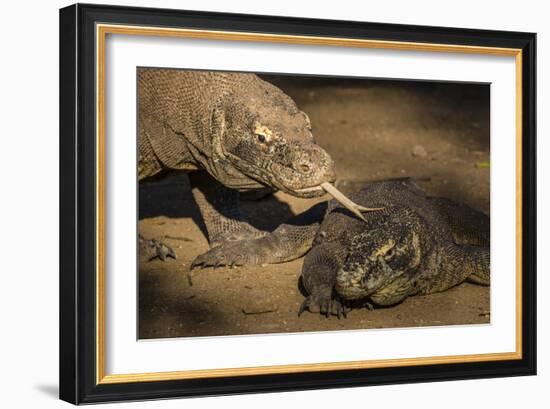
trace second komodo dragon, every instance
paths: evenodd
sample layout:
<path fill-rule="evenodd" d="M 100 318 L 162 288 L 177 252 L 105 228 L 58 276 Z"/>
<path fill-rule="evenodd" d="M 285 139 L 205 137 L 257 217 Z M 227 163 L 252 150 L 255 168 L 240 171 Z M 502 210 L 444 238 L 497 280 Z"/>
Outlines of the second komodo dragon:
<path fill-rule="evenodd" d="M 226 248 L 224 254 L 219 254 L 220 264 L 232 265 L 274 263 L 284 261 L 279 250 L 297 248 L 302 252 L 310 251 L 305 256 L 301 277 L 302 284 L 308 295 L 300 309 L 300 313 L 307 310 L 325 315 L 345 315 L 349 307 L 380 305 L 387 306 L 399 303 L 409 296 L 443 291 L 466 280 L 488 286 L 490 282 L 489 260 L 490 224 L 488 216 L 467 206 L 445 198 L 427 196 L 412 180 L 406 178 L 369 183 L 349 198 L 359 204 L 383 208 L 378 211 L 365 214 L 365 220 L 361 220 L 334 201 L 320 203 L 281 226 L 272 234 Z"/>
<path fill-rule="evenodd" d="M 235 249 L 226 249 L 236 242 L 242 244 L 270 234 L 258 230 L 243 220 L 238 205 L 239 192 L 253 189 L 266 188 L 283 191 L 297 197 L 313 197 L 322 195 L 327 191 L 340 200 L 352 211 L 359 215 L 358 209 L 329 184 L 335 180 L 334 164 L 329 155 L 315 143 L 308 118 L 284 92 L 253 74 L 141 68 L 138 71 L 138 116 L 139 150 L 138 173 L 140 181 L 167 170 L 189 170 L 193 195 L 206 225 L 211 250 L 195 259 L 194 265 L 207 266 L 221 264 L 235 255 Z M 147 240 L 140 236 L 140 259 L 144 254 L 147 259 L 176 255 L 169 247 L 157 240 Z M 311 242 L 302 247 L 282 245 L 274 249 L 279 262 L 302 256 L 308 249 Z M 278 238 L 301 231 L 302 227 L 286 227 L 272 232 Z M 241 254 L 247 246 L 238 249 Z"/>
<path fill-rule="evenodd" d="M 317 232 L 312 249 L 305 257 L 301 279 L 308 296 L 300 309 L 300 313 L 306 310 L 339 317 L 346 314 L 347 306 L 355 304 L 390 306 L 399 303 L 409 296 L 443 291 L 467 280 L 478 284 L 490 285 L 489 252 L 489 217 L 469 207 L 443 198 L 429 197 L 409 179 L 371 183 L 351 196 L 352 200 L 371 205 L 385 206 L 385 210 L 366 214 L 366 223 L 354 217 L 336 203 L 329 203 L 328 212 Z"/>

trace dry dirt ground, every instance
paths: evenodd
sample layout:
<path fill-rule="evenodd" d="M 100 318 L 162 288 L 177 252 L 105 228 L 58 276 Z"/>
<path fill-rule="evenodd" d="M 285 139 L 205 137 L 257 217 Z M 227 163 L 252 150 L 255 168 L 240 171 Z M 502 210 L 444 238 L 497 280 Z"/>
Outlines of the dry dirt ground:
<path fill-rule="evenodd" d="M 352 310 L 346 319 L 328 318 L 307 312 L 298 317 L 297 312 L 304 298 L 298 284 L 303 259 L 276 265 L 196 270 L 189 276 L 189 264 L 199 254 L 207 250 L 208 246 L 197 208 L 193 203 L 186 174 L 172 174 L 140 186 L 140 232 L 147 238 L 162 238 L 177 251 L 178 259 L 164 262 L 157 260 L 141 264 L 139 270 L 139 338 L 153 338 L 356 329 L 487 323 L 490 319 L 490 288 L 465 283 L 440 294 L 411 297 L 399 305 L 387 308 Z M 419 179 L 419 184 L 431 194 L 449 197 L 489 213 L 489 85 L 419 83 L 392 81 L 352 80 L 263 76 L 288 93 L 310 117 L 317 142 L 330 153 L 337 166 L 338 187 L 346 193 L 358 189 L 364 181 L 410 176 Z M 280 192 L 263 199 L 244 202 L 243 208 L 252 224 L 265 229 L 272 229 L 287 218 L 312 206 L 316 200 L 296 199 Z"/>

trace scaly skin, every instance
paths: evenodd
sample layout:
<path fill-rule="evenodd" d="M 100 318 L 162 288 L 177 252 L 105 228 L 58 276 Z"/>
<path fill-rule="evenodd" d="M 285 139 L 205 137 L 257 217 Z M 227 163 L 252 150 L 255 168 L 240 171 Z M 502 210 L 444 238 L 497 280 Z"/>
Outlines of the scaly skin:
<path fill-rule="evenodd" d="M 226 243 L 223 247 L 214 247 L 208 252 L 196 258 L 192 266 L 213 267 L 224 265 L 232 266 L 236 265 L 271 264 L 284 262 L 301 257 L 311 249 L 315 236 L 327 208 L 327 201 L 314 206 L 307 211 L 292 218 L 278 227 L 271 233 L 259 237 Z"/>
<path fill-rule="evenodd" d="M 489 220 L 487 216 L 468 207 L 445 199 L 428 197 L 411 180 L 394 180 L 369 184 L 350 198 L 363 206 L 385 206 L 385 210 L 365 214 L 367 222 L 360 221 L 335 204 L 330 205 L 328 213 L 318 230 L 312 249 L 305 257 L 301 278 L 308 295 L 299 312 L 306 310 L 341 317 L 353 305 L 374 305 L 389 306 L 399 303 L 409 296 L 443 291 L 467 280 L 484 285 L 490 284 L 489 260 Z"/>
<path fill-rule="evenodd" d="M 212 250 L 197 258 L 196 265 L 211 265 L 223 263 L 225 259 L 235 257 L 234 250 L 229 249 L 237 241 L 243 241 L 244 246 L 252 240 L 270 236 L 243 222 L 238 205 L 237 192 L 268 187 L 274 190 L 281 190 L 298 197 L 315 197 L 323 194 L 320 184 L 334 181 L 334 163 L 328 154 L 314 142 L 308 116 L 298 109 L 292 99 L 276 87 L 262 80 L 254 74 L 189 71 L 167 69 L 139 68 L 138 73 L 138 123 L 139 145 L 138 175 L 141 180 L 167 170 L 203 171 L 190 177 L 194 196 L 205 222 Z M 144 251 L 148 248 L 162 248 L 142 239 L 140 248 Z M 276 232 L 274 239 L 280 240 L 284 229 Z M 275 248 L 276 252 L 288 254 L 287 250 Z M 293 259 L 299 251 L 285 256 Z"/>

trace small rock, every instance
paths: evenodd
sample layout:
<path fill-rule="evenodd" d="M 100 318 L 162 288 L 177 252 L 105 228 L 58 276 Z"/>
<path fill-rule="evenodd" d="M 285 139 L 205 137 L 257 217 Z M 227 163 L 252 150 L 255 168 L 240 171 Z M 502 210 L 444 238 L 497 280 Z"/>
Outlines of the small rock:
<path fill-rule="evenodd" d="M 425 148 L 421 145 L 415 145 L 412 150 L 412 154 L 414 157 L 425 158 L 429 155 L 428 154 Z"/>
<path fill-rule="evenodd" d="M 242 312 L 246 315 L 252 315 L 270 313 L 277 311 L 278 307 L 275 303 L 264 300 L 257 300 L 248 303 L 241 308 Z"/>

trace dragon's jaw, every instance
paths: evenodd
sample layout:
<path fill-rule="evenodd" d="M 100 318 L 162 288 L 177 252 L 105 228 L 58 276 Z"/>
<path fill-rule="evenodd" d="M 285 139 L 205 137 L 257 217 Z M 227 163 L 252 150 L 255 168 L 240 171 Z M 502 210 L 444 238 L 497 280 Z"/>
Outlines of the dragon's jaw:
<path fill-rule="evenodd" d="M 326 194 L 326 190 L 321 186 L 325 183 L 334 183 L 334 178 L 328 178 L 323 181 L 310 186 L 301 188 L 289 187 L 279 183 L 274 183 L 275 186 L 277 186 L 278 190 L 282 191 L 288 194 L 298 198 L 311 198 L 320 197 Z"/>
<path fill-rule="evenodd" d="M 385 261 L 383 256 L 377 256 L 375 250 L 369 257 L 365 257 L 358 260 L 350 261 L 346 262 L 342 268 L 338 271 L 336 279 L 335 289 L 344 299 L 355 300 L 368 297 L 382 289 L 396 277 L 400 275 L 401 272 L 393 270 Z"/>
<path fill-rule="evenodd" d="M 356 300 L 366 298 L 371 294 L 363 284 L 363 279 L 365 275 L 365 270 L 360 266 L 356 266 L 352 269 L 346 268 L 342 268 L 338 271 L 335 286 L 336 291 L 343 299 L 350 300 Z"/>
<path fill-rule="evenodd" d="M 326 193 L 322 186 L 321 185 L 317 185 L 315 186 L 299 189 L 293 190 L 293 194 L 298 197 L 305 197 L 303 198 L 312 197 L 318 197 L 323 195 Z"/>
<path fill-rule="evenodd" d="M 369 256 L 359 260 L 355 259 L 353 262 L 347 261 L 342 268 L 338 271 L 335 285 L 335 289 L 342 298 L 349 300 L 354 300 L 363 299 L 390 292 L 399 290 L 400 286 L 410 282 L 410 279 L 406 273 L 412 271 L 418 266 L 419 254 L 416 249 L 405 251 L 405 258 L 397 265 L 391 267 L 382 255 L 376 255 L 376 251 Z M 380 246 L 379 249 L 385 248 Z"/>
<path fill-rule="evenodd" d="M 239 190 L 247 190 L 265 187 L 271 187 L 282 191 L 296 197 L 305 198 L 313 198 L 322 196 L 327 193 L 331 195 L 336 200 L 359 218 L 366 221 L 361 212 L 365 212 L 381 210 L 384 208 L 367 208 L 355 203 L 336 188 L 333 184 L 335 177 L 333 172 L 329 173 L 321 182 L 312 186 L 301 188 L 290 188 L 276 179 L 272 179 L 264 182 L 263 178 L 258 177 L 252 178 L 246 175 L 242 171 L 235 169 L 242 175 L 241 179 L 247 181 L 247 185 L 243 183 L 230 185 L 226 184 L 228 187 L 235 188 Z"/>

